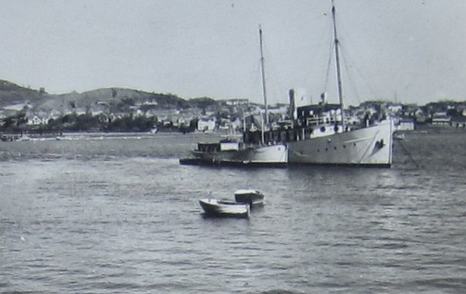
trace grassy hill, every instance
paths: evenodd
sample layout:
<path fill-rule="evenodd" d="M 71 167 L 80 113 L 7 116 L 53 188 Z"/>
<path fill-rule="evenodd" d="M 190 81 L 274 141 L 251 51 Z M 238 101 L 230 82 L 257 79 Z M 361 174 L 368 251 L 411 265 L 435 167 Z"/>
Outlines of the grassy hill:
<path fill-rule="evenodd" d="M 30 102 L 35 104 L 40 103 L 44 100 L 44 95 L 39 92 L 39 91 L 23 87 L 5 80 L 0 80 L 0 107 L 2 107 Z"/>
<path fill-rule="evenodd" d="M 48 95 L 48 97 L 39 103 L 35 104 L 34 107 L 36 110 L 47 111 L 54 109 L 61 109 L 68 110 L 73 109 L 94 108 L 98 105 L 105 105 L 115 111 L 124 111 L 127 107 L 145 103 L 149 103 L 153 107 L 161 109 L 166 109 L 187 108 L 191 105 L 185 100 L 175 95 L 169 94 L 159 94 L 130 89 L 118 88 L 105 88 L 103 89 L 98 89 L 81 93 L 74 92 L 70 93 L 55 95 Z"/>
<path fill-rule="evenodd" d="M 48 112 L 52 110 L 67 110 L 93 108 L 104 105 L 114 111 L 126 111 L 130 106 L 145 104 L 149 107 L 160 109 L 180 109 L 210 105 L 217 103 L 212 98 L 199 98 L 188 100 L 179 97 L 173 94 L 168 94 L 152 93 L 138 90 L 122 88 L 105 88 L 93 90 L 81 93 L 76 92 L 61 94 L 49 94 L 36 90 L 23 87 L 5 80 L 0 80 L 0 108 L 20 104 L 28 104 L 32 106 L 33 110 Z"/>

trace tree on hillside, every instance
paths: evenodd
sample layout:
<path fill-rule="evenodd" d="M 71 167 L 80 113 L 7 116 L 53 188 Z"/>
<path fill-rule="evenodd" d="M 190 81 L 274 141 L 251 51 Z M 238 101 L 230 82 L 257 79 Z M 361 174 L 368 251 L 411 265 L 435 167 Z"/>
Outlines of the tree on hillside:
<path fill-rule="evenodd" d="M 27 122 L 26 114 L 24 111 L 20 111 L 14 115 L 4 118 L 2 122 L 2 129 L 10 131 L 15 131 L 13 132 L 21 131 L 21 132 L 25 130 Z"/>

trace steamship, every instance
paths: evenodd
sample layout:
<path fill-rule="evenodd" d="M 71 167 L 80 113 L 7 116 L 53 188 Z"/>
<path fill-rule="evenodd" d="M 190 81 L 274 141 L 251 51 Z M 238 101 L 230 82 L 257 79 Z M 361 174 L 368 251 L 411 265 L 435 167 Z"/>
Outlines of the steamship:
<path fill-rule="evenodd" d="M 318 104 L 295 107 L 295 92 L 291 89 L 289 94 L 290 104 L 289 122 L 276 129 L 271 128 L 268 120 L 267 109 L 267 102 L 262 47 L 262 32 L 259 28 L 261 51 L 261 63 L 265 113 L 265 122 L 260 131 L 243 131 L 243 142 L 233 142 L 227 141 L 215 143 L 199 143 L 191 158 L 179 160 L 183 164 L 246 164 L 275 165 L 298 164 L 371 166 L 390 167 L 392 162 L 392 137 L 394 129 L 393 122 L 389 119 L 379 121 L 365 120 L 361 126 L 349 126 L 345 118 L 339 56 L 339 43 L 337 35 L 334 0 L 332 0 L 332 11 L 334 42 L 334 47 L 339 103 L 333 104 L 327 103 L 326 94 L 322 95 L 321 100 Z"/>
<path fill-rule="evenodd" d="M 336 15 L 334 0 L 332 0 L 332 12 L 335 60 L 337 80 L 337 87 L 339 99 L 339 104 L 327 104 L 325 92 L 322 96 L 322 101 L 317 105 L 302 106 L 295 109 L 294 92 L 290 90 L 290 110 L 294 125 L 287 142 L 289 163 L 300 164 L 350 165 L 367 166 L 377 166 L 390 167 L 392 162 L 392 146 L 393 124 L 390 119 L 377 122 L 370 120 L 365 120 L 362 126 L 352 128 L 346 123 L 345 116 L 339 54 L 339 42 L 337 34 Z"/>
<path fill-rule="evenodd" d="M 288 151 L 288 160 L 290 164 L 349 165 L 390 167 L 392 162 L 392 136 L 394 129 L 393 122 L 389 119 L 377 121 L 370 119 L 363 120 L 362 125 L 349 126 L 344 120 L 341 104 L 327 104 L 325 95 L 322 96 L 322 101 L 316 105 L 308 105 L 294 108 L 294 91 L 290 89 L 290 114 L 293 118 L 293 127 L 288 130 L 286 136 Z"/>

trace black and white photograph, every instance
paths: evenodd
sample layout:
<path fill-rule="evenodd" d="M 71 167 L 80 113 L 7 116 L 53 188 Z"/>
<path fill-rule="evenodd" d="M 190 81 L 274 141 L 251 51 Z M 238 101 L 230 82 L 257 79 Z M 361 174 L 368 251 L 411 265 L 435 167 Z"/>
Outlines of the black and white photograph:
<path fill-rule="evenodd" d="M 0 293 L 260 293 L 264 294 L 345 293 L 465 293 L 466 283 L 466 0 L 133 0 L 0 0 Z"/>

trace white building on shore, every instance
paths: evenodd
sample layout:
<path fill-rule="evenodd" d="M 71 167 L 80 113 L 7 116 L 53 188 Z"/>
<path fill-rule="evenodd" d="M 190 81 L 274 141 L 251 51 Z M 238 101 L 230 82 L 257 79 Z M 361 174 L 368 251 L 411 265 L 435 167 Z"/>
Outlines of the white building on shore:
<path fill-rule="evenodd" d="M 216 126 L 216 119 L 215 117 L 211 117 L 209 118 L 203 117 L 198 120 L 198 128 L 197 126 L 198 131 L 205 132 L 212 132 L 215 130 Z"/>

